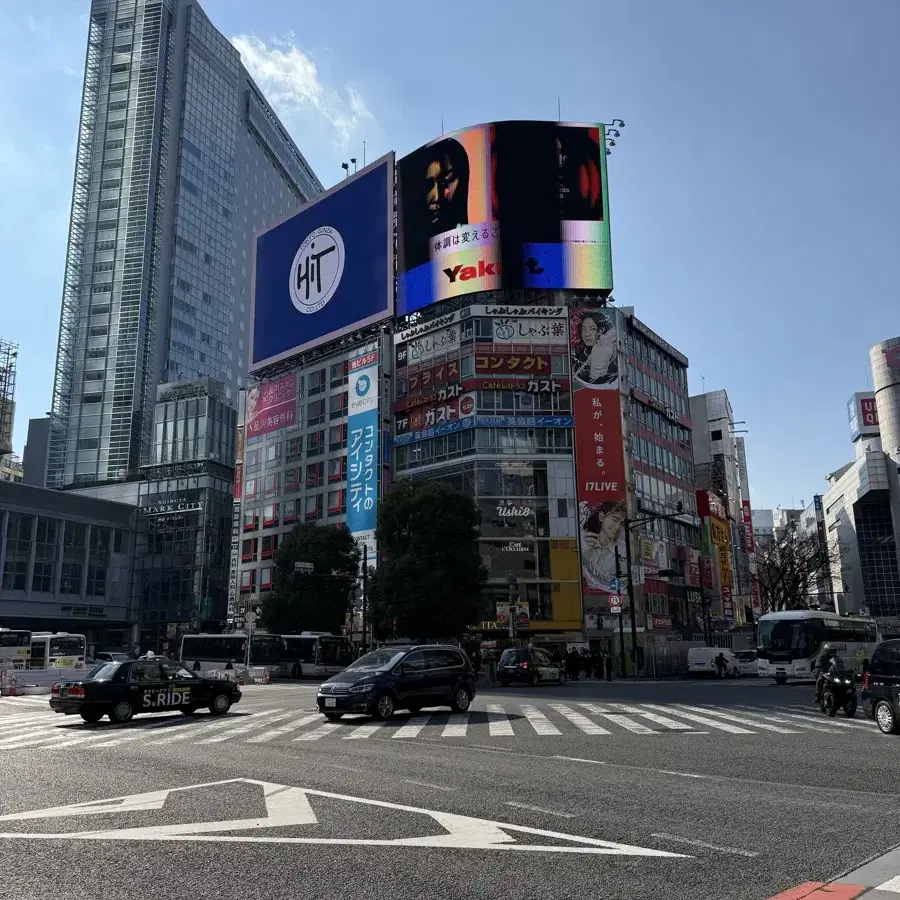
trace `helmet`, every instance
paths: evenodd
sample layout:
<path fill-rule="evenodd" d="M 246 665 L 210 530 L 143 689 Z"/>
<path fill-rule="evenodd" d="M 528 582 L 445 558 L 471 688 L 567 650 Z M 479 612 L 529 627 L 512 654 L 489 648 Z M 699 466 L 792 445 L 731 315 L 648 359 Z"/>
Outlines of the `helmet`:
<path fill-rule="evenodd" d="M 837 653 L 836 648 L 832 645 L 827 643 L 823 646 L 823 650 L 826 655 L 833 655 Z"/>

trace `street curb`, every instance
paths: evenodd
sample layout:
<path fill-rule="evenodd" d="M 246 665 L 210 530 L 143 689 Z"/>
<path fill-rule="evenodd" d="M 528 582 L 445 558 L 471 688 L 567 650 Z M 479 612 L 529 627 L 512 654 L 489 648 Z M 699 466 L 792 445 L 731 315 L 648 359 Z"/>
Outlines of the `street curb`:
<path fill-rule="evenodd" d="M 826 882 L 806 882 L 773 896 L 768 900 L 858 900 L 900 900 L 900 843 L 890 850 L 872 856 L 861 865 L 848 869 Z"/>

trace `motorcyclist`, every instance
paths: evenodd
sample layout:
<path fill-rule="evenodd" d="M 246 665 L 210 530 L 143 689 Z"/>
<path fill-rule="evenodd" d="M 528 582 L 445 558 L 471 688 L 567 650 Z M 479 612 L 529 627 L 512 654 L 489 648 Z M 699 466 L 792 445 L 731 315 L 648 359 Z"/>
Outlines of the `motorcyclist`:
<path fill-rule="evenodd" d="M 831 667 L 837 656 L 837 649 L 832 645 L 827 643 L 822 646 L 817 656 L 814 668 L 816 676 L 816 703 L 821 704 L 826 674 L 830 671 Z"/>

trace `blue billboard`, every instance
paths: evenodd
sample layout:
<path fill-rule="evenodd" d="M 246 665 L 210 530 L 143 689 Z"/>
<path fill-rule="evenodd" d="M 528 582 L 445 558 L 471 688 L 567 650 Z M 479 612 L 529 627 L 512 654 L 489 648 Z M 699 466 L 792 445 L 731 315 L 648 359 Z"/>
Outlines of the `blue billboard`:
<path fill-rule="evenodd" d="M 255 370 L 392 316 L 393 312 L 393 201 L 394 157 L 391 152 L 313 200 L 289 218 L 256 236 L 251 300 L 250 371 Z"/>
<path fill-rule="evenodd" d="M 346 527 L 358 540 L 373 541 L 377 522 L 377 511 L 380 458 L 378 443 L 380 433 L 379 422 L 379 369 L 377 352 L 367 352 L 349 361 L 349 376 L 347 470 Z"/>

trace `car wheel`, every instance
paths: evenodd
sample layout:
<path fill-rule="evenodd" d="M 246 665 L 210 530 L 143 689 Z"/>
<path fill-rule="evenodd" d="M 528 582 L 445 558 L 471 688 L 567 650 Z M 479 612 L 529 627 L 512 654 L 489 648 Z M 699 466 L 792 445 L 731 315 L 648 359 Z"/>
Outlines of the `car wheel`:
<path fill-rule="evenodd" d="M 775 676 L 775 680 L 776 684 L 781 686 L 785 685 L 787 681 L 787 676 L 779 674 Z"/>
<path fill-rule="evenodd" d="M 84 722 L 89 723 L 96 723 L 102 718 L 103 712 L 95 710 L 85 710 L 80 712 L 80 715 Z"/>
<path fill-rule="evenodd" d="M 500 680 L 500 685 L 505 688 L 510 686 L 510 682 L 507 680 Z"/>
<path fill-rule="evenodd" d="M 560 685 L 565 685 L 567 680 L 565 672 L 560 671 L 557 678 L 557 683 Z"/>
<path fill-rule="evenodd" d="M 337 721 L 341 719 L 344 713 L 336 712 L 325 712 L 324 715 L 327 720 L 332 721 Z"/>
<path fill-rule="evenodd" d="M 133 718 L 134 714 L 134 710 L 132 706 L 128 701 L 122 700 L 115 704 L 111 711 L 108 714 L 110 721 L 119 724 L 124 724 Z"/>
<path fill-rule="evenodd" d="M 382 721 L 387 721 L 393 716 L 395 709 L 395 705 L 393 697 L 387 693 L 381 693 L 374 701 L 372 713 L 373 717 Z"/>
<path fill-rule="evenodd" d="M 530 682 L 531 687 L 537 687 L 540 683 L 540 675 L 536 672 L 531 675 Z"/>
<path fill-rule="evenodd" d="M 302 678 L 302 669 L 299 664 L 295 664 L 292 669 L 291 674 L 291 678 L 296 680 Z"/>
<path fill-rule="evenodd" d="M 209 707 L 210 713 L 217 715 L 223 715 L 229 711 L 231 704 L 231 699 L 229 695 L 224 693 L 218 693 L 213 698 Z"/>
<path fill-rule="evenodd" d="M 471 703 L 471 696 L 469 690 L 463 686 L 458 686 L 449 705 L 452 711 L 458 713 L 463 713 L 467 711 Z"/>
<path fill-rule="evenodd" d="M 895 715 L 892 706 L 888 701 L 881 700 L 876 703 L 874 711 L 874 718 L 879 729 L 886 734 L 897 734 L 897 724 Z"/>
<path fill-rule="evenodd" d="M 180 709 L 180 711 L 183 715 L 190 716 L 196 713 L 196 707 L 185 707 Z"/>

